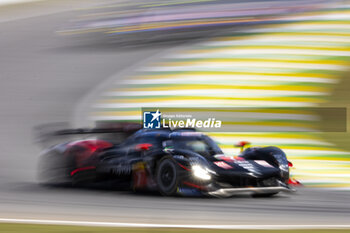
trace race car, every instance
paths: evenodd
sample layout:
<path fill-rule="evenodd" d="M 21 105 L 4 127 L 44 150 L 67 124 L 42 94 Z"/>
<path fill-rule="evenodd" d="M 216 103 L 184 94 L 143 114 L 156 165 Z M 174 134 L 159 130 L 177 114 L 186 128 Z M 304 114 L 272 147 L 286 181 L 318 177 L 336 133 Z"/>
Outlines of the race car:
<path fill-rule="evenodd" d="M 92 129 L 62 130 L 54 133 L 55 136 L 70 135 L 89 135 L 82 139 L 65 142 L 54 145 L 44 151 L 40 157 L 39 170 L 39 178 L 41 183 L 46 185 L 65 184 L 76 186 L 103 184 L 118 188 L 129 188 L 136 191 L 141 190 L 157 191 L 163 195 L 168 196 L 180 195 L 187 196 L 209 196 L 226 197 L 241 193 L 249 193 L 255 196 L 271 196 L 281 192 L 291 192 L 295 190 L 289 186 L 289 168 L 291 164 L 287 159 L 285 153 L 277 147 L 251 147 L 244 149 L 247 143 L 242 141 L 239 145 L 242 149 L 241 153 L 236 156 L 226 156 L 212 138 L 193 129 L 144 129 L 136 127 L 122 127 L 118 129 Z"/>

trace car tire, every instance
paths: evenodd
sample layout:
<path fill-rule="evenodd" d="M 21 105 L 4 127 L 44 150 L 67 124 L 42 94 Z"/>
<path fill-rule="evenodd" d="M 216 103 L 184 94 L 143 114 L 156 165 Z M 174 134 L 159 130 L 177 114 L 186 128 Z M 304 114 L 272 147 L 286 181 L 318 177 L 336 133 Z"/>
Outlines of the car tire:
<path fill-rule="evenodd" d="M 158 164 L 156 172 L 156 180 L 157 182 L 158 190 L 162 195 L 167 196 L 172 196 L 176 194 L 178 185 L 178 172 L 177 167 L 175 163 L 171 158 L 167 157 L 164 157 Z"/>

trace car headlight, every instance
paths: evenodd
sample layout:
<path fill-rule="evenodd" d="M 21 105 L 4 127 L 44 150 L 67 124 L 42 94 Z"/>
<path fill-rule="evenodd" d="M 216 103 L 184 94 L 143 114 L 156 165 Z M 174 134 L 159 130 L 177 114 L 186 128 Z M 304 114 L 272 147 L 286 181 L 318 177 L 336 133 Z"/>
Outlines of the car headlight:
<path fill-rule="evenodd" d="M 200 179 L 205 180 L 210 180 L 211 178 L 211 177 L 208 170 L 204 168 L 203 167 L 198 165 L 194 165 L 193 167 L 192 165 L 192 171 L 194 176 Z"/>

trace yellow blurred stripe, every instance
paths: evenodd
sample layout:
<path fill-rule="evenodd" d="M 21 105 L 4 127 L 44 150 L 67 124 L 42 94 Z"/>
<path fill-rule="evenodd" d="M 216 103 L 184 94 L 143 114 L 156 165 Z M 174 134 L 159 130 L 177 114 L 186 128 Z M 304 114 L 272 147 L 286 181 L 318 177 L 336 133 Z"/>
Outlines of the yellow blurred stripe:
<path fill-rule="evenodd" d="M 138 88 L 132 87 L 113 89 L 110 91 L 151 91 L 149 92 L 156 91 L 179 90 L 193 90 L 210 89 L 214 90 L 215 89 L 219 90 L 220 89 L 230 89 L 251 90 L 263 90 L 270 91 L 268 90 L 289 91 L 297 91 L 320 92 L 325 92 L 329 91 L 331 87 L 312 86 L 302 85 L 278 85 L 250 86 L 235 84 L 235 83 L 222 85 L 218 84 L 196 84 L 195 86 L 186 84 L 180 84 L 176 84 L 163 86 L 155 86 L 153 85 L 149 87 L 142 87 L 142 86 Z"/>
<path fill-rule="evenodd" d="M 316 64 L 323 65 L 321 64 L 334 65 L 345 65 L 349 64 L 349 62 L 345 60 L 336 60 L 324 59 L 306 60 L 302 58 L 295 59 L 291 60 L 280 59 L 264 58 L 242 58 L 236 57 L 238 58 L 214 58 L 194 59 L 187 61 L 176 61 L 156 63 L 153 65 L 166 66 L 179 66 L 204 64 L 208 63 L 213 64 L 217 63 L 224 64 L 231 64 L 247 62 L 256 63 L 256 62 L 267 63 L 276 63 L 274 62 L 282 63 L 301 64 L 299 63 L 308 64 Z M 254 67 L 254 65 L 251 66 Z"/>

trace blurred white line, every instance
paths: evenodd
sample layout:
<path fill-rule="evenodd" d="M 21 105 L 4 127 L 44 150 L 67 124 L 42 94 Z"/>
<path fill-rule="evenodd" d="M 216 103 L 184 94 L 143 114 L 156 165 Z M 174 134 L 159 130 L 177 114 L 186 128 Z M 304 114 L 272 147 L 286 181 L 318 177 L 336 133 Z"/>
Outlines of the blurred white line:
<path fill-rule="evenodd" d="M 285 43 L 285 42 L 294 43 L 295 45 L 295 41 L 302 42 L 315 42 L 314 46 L 318 46 L 320 45 L 316 43 L 318 42 L 328 42 L 333 44 L 329 47 L 342 47 L 345 43 L 349 43 L 350 41 L 350 36 L 332 36 L 328 35 L 316 36 L 309 36 L 307 35 L 303 36 L 297 35 L 299 36 L 287 35 L 289 36 L 284 35 L 280 35 L 280 36 L 263 37 L 259 38 L 259 37 L 248 40 L 236 40 L 233 38 L 232 40 L 222 41 L 214 41 L 202 43 L 203 46 L 218 46 L 241 45 L 254 45 L 258 44 L 262 42 L 278 42 L 277 45 L 281 45 Z M 337 43 L 339 43 L 342 45 L 337 45 Z"/>
<path fill-rule="evenodd" d="M 350 225 L 334 225 L 330 224 L 324 225 L 297 225 L 299 224 L 291 225 L 193 225 L 171 224 L 159 224 L 137 223 L 131 223 L 109 222 L 101 222 L 79 221 L 53 220 L 27 219 L 0 218 L 0 222 L 9 223 L 17 223 L 38 224 L 61 225 L 66 225 L 89 226 L 112 227 L 126 227 L 149 228 L 187 228 L 210 229 L 346 229 L 350 228 Z"/>
<path fill-rule="evenodd" d="M 31 2 L 40 1 L 44 1 L 42 0 L 0 0 L 0 6 L 3 5 L 13 4 L 24 3 Z"/>
<path fill-rule="evenodd" d="M 93 116 L 89 117 L 89 120 L 93 121 L 106 120 L 111 120 L 115 121 L 124 120 L 142 120 L 142 117 L 140 115 L 134 116 L 122 116 L 115 115 L 111 116 Z"/>
<path fill-rule="evenodd" d="M 323 155 L 324 156 L 328 156 L 328 157 L 336 155 L 345 155 L 343 156 L 349 155 L 349 152 L 342 151 L 322 150 L 313 150 L 312 148 L 302 149 L 287 149 L 282 147 L 283 151 L 290 157 L 293 157 L 293 160 L 298 159 L 298 157 L 299 155 L 301 159 L 304 158 L 306 157 L 304 156 L 311 156 L 318 157 Z M 223 148 L 221 149 L 225 152 L 224 153 L 229 155 L 231 154 L 235 154 L 237 150 L 237 148 Z M 274 127 L 270 127 L 270 131 L 272 131 Z M 309 161 L 315 161 L 311 159 L 310 159 Z"/>
<path fill-rule="evenodd" d="M 253 122 L 258 119 L 269 120 L 275 119 L 280 120 L 292 120 L 297 121 L 295 120 L 312 121 L 310 122 L 318 121 L 321 119 L 320 117 L 315 115 L 309 114 L 297 114 L 275 113 L 271 113 L 267 112 L 263 113 L 255 112 L 250 112 L 249 110 L 243 111 L 237 111 L 229 113 L 224 113 L 218 112 L 215 110 L 211 111 L 209 108 L 207 114 L 211 112 L 216 115 L 215 119 L 220 117 L 220 119 L 228 122 L 244 122 L 253 120 Z M 129 115 L 124 117 L 128 117 L 131 119 L 137 119 L 142 116 L 140 112 L 138 115 Z"/>
<path fill-rule="evenodd" d="M 309 69 L 332 70 L 343 70 L 347 69 L 347 65 L 337 65 L 317 63 L 312 64 L 310 63 L 295 62 L 291 63 L 287 62 L 264 62 L 266 61 L 260 62 L 256 61 L 252 62 L 251 61 L 243 62 L 220 62 L 204 61 L 199 64 L 194 62 L 189 62 L 185 65 L 171 66 L 160 66 L 148 67 L 141 70 L 148 71 L 190 71 L 199 70 L 203 71 L 214 70 L 230 70 L 235 71 L 236 68 L 248 68 L 252 69 L 257 68 L 275 68 L 282 69 L 286 68 L 297 69 Z"/>
<path fill-rule="evenodd" d="M 307 163 L 309 162 L 314 163 L 312 164 L 319 163 L 317 164 L 323 163 L 327 165 L 331 163 L 334 164 L 343 165 L 347 166 L 345 165 L 350 165 L 350 161 L 342 160 L 325 160 L 309 159 L 301 159 L 295 158 L 297 159 L 293 159 L 293 161 L 298 161 L 303 163 Z"/>
<path fill-rule="evenodd" d="M 335 14 L 317 15 L 313 15 L 309 16 L 305 15 L 302 16 L 288 17 L 287 20 L 299 20 L 303 21 L 310 20 L 339 20 L 350 19 L 350 15 L 348 14 L 342 14 L 338 13 L 340 14 Z M 343 7 L 345 8 L 344 4 Z"/>
<path fill-rule="evenodd" d="M 324 23 L 314 24 L 306 22 L 301 24 L 297 22 L 293 24 L 289 24 L 286 26 L 266 28 L 257 28 L 246 30 L 239 30 L 235 32 L 239 32 L 241 33 L 259 32 L 280 32 L 292 30 L 303 30 L 312 31 L 314 32 L 319 30 L 320 31 L 331 31 L 337 29 L 344 30 L 348 30 L 350 27 L 350 25 L 346 24 L 326 24 Z"/>
<path fill-rule="evenodd" d="M 284 144 L 300 144 L 321 145 L 333 145 L 327 142 L 308 139 L 304 139 L 286 138 L 279 138 L 267 137 L 263 138 L 244 136 L 230 136 L 226 137 L 218 136 L 214 136 L 214 139 L 220 143 L 220 144 L 231 145 L 233 144 L 233 142 L 245 140 L 246 141 L 250 141 L 253 145 L 260 144 L 266 144 L 268 145 L 272 143 L 275 145 Z"/>
<path fill-rule="evenodd" d="M 350 185 L 350 182 L 349 182 L 342 180 L 338 180 L 330 179 L 332 180 L 318 179 L 310 179 L 303 177 L 303 178 L 299 180 L 303 182 L 300 182 L 305 185 L 305 184 L 309 184 L 311 185 L 317 183 L 328 183 L 341 184 L 345 184 Z M 350 190 L 350 188 L 348 187 L 331 187 L 333 188 L 327 187 L 327 189 L 332 190 Z M 313 187 L 313 189 L 315 188 L 317 187 Z M 321 186 L 320 188 L 322 188 Z"/>
<path fill-rule="evenodd" d="M 252 81 L 250 82 L 256 81 L 261 82 L 261 81 L 265 82 L 269 81 L 274 82 L 305 82 L 328 83 L 337 83 L 337 80 L 335 79 L 311 77 L 287 76 L 280 76 L 258 75 L 241 75 L 237 74 L 227 75 L 223 75 L 218 75 L 179 75 L 174 78 L 163 78 L 167 75 L 157 77 L 157 76 L 151 78 L 141 79 L 128 79 L 115 82 L 118 84 L 161 84 L 184 83 L 188 83 L 192 84 L 198 82 L 202 83 L 206 81 L 211 82 L 223 82 L 232 83 L 232 81 L 240 81 L 245 82 Z"/>
<path fill-rule="evenodd" d="M 309 55 L 332 56 L 350 56 L 350 52 L 345 50 L 346 51 L 338 50 L 322 50 L 306 48 L 301 49 L 297 48 L 289 49 L 279 48 L 275 48 L 263 49 L 252 48 L 236 49 L 225 49 L 224 51 L 212 50 L 214 51 L 204 50 L 196 53 L 196 52 L 185 54 L 177 54 L 170 57 L 173 58 L 210 58 L 219 57 L 219 56 L 223 58 L 234 55 L 246 55 L 251 54 L 255 55 L 262 54 L 271 55 L 271 54 L 294 55 Z"/>
<path fill-rule="evenodd" d="M 217 101 L 208 100 L 202 99 L 204 100 L 198 100 L 192 101 L 186 100 L 186 107 L 207 107 L 210 105 L 218 107 L 243 107 L 251 106 L 255 107 L 258 106 L 281 107 L 304 107 L 315 106 L 315 104 L 307 102 L 297 102 L 275 101 L 266 101 L 262 100 L 260 101 L 256 100 L 250 101 L 252 100 L 226 100 L 228 101 L 223 100 Z M 158 101 L 141 103 L 102 103 L 96 104 L 91 107 L 96 108 L 141 108 L 150 107 L 152 108 L 156 106 L 160 108 L 161 107 L 184 107 L 184 100 L 178 100 L 176 101 Z"/>
<path fill-rule="evenodd" d="M 315 173 L 305 172 L 300 172 L 297 171 L 293 172 L 294 175 L 306 177 L 317 177 L 340 178 L 349 178 L 350 176 L 350 174 L 341 174 L 325 173 L 319 174 L 319 172 Z M 339 169 L 333 169 L 333 172 L 337 170 Z M 322 181 L 325 182 L 325 180 Z"/>
<path fill-rule="evenodd" d="M 284 151 L 288 154 L 292 154 L 296 155 L 296 154 L 304 156 L 309 155 L 309 156 L 314 155 L 314 156 L 327 155 L 333 155 L 331 156 L 338 155 L 347 155 L 350 153 L 348 152 L 342 151 L 324 150 L 313 150 L 295 149 L 284 149 Z"/>

